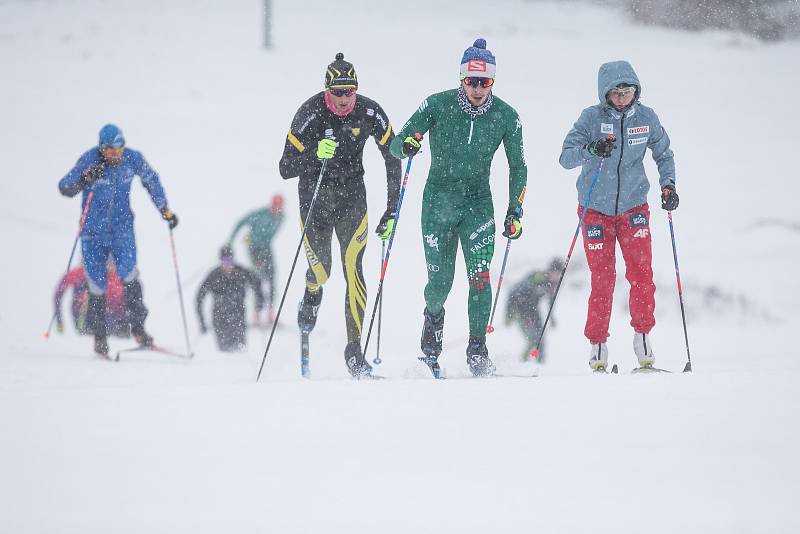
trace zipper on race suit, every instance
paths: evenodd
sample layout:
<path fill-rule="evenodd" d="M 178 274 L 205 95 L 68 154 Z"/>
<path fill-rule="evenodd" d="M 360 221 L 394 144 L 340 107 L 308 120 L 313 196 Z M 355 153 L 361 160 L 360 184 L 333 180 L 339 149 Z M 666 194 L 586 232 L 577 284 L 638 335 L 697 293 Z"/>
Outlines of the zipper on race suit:
<path fill-rule="evenodd" d="M 468 144 L 471 144 L 471 141 L 473 133 L 474 117 L 470 119 L 470 129 L 468 139 Z"/>

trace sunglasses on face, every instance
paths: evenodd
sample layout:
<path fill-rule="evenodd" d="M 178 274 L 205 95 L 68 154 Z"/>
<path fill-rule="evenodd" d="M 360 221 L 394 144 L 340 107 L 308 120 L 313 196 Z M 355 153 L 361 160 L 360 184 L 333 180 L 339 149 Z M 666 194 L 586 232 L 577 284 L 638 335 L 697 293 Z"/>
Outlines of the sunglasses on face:
<path fill-rule="evenodd" d="M 494 80 L 493 78 L 477 77 L 464 77 L 463 82 L 469 86 L 474 87 L 478 87 L 479 85 L 484 88 L 487 88 L 493 86 Z"/>
<path fill-rule="evenodd" d="M 356 93 L 356 88 L 328 88 L 329 92 L 333 95 L 338 97 L 342 97 L 344 96 L 349 97 Z"/>
<path fill-rule="evenodd" d="M 625 98 L 631 95 L 633 95 L 636 89 L 635 87 L 627 87 L 623 88 L 614 88 L 609 91 L 610 96 L 621 98 Z"/>

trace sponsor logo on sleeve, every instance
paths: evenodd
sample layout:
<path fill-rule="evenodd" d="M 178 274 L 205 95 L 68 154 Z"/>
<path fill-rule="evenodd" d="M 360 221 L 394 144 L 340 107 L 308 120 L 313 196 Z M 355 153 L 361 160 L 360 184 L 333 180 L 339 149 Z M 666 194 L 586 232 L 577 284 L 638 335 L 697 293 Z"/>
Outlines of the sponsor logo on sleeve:
<path fill-rule="evenodd" d="M 587 225 L 585 229 L 585 234 L 587 239 L 593 241 L 600 241 L 604 240 L 604 230 L 603 225 Z"/>
<path fill-rule="evenodd" d="M 643 213 L 635 213 L 630 215 L 629 219 L 631 227 L 648 227 L 648 222 L 647 215 Z"/>
<path fill-rule="evenodd" d="M 303 132 L 308 126 L 315 117 L 317 115 L 313 113 L 308 116 L 304 122 L 300 127 L 298 130 L 299 135 L 300 134 L 304 133 Z"/>
<path fill-rule="evenodd" d="M 601 123 L 601 127 L 600 129 L 601 133 L 606 134 L 613 134 L 613 124 L 603 123 Z"/>
<path fill-rule="evenodd" d="M 372 116 L 375 114 L 375 110 L 371 108 L 368 108 L 366 111 L 367 116 Z"/>
<path fill-rule="evenodd" d="M 376 113 L 376 118 L 381 125 L 383 130 L 385 131 L 387 127 L 387 124 L 385 119 L 379 112 L 377 115 Z"/>
<path fill-rule="evenodd" d="M 418 112 L 422 112 L 428 107 L 428 103 L 427 99 L 423 101 L 423 103 L 419 106 L 418 111 Z"/>
<path fill-rule="evenodd" d="M 518 202 L 521 204 L 523 203 L 526 195 L 527 187 L 526 185 L 522 190 L 518 198 Z"/>

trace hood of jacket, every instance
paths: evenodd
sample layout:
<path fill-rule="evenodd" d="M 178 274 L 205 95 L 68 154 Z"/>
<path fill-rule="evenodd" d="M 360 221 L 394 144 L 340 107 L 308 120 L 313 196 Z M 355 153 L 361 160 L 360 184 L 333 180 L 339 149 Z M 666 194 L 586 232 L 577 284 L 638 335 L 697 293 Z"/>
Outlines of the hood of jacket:
<path fill-rule="evenodd" d="M 598 74 L 598 97 L 601 104 L 606 105 L 606 94 L 620 83 L 625 83 L 635 85 L 639 88 L 637 96 L 637 100 L 641 98 L 642 88 L 639 80 L 632 66 L 626 61 L 615 61 L 613 62 L 605 63 L 600 66 Z"/>

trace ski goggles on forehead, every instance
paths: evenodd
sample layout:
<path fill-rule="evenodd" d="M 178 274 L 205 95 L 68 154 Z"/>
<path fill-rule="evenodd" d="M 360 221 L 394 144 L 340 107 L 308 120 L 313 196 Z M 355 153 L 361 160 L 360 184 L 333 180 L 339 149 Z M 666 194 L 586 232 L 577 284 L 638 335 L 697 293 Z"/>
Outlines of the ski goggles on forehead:
<path fill-rule="evenodd" d="M 614 88 L 609 91 L 609 95 L 612 96 L 624 98 L 634 94 L 636 90 L 636 86 L 630 86 L 626 87 L 619 88 L 621 87 Z"/>
<path fill-rule="evenodd" d="M 349 97 L 356 93 L 356 88 L 352 87 L 340 88 L 336 88 L 331 87 L 328 90 L 331 94 L 338 97 L 342 97 L 344 96 Z"/>
<path fill-rule="evenodd" d="M 492 87 L 494 83 L 494 78 L 480 77 L 465 77 L 461 80 L 469 86 L 474 87 L 478 87 L 479 85 L 484 88 Z"/>

